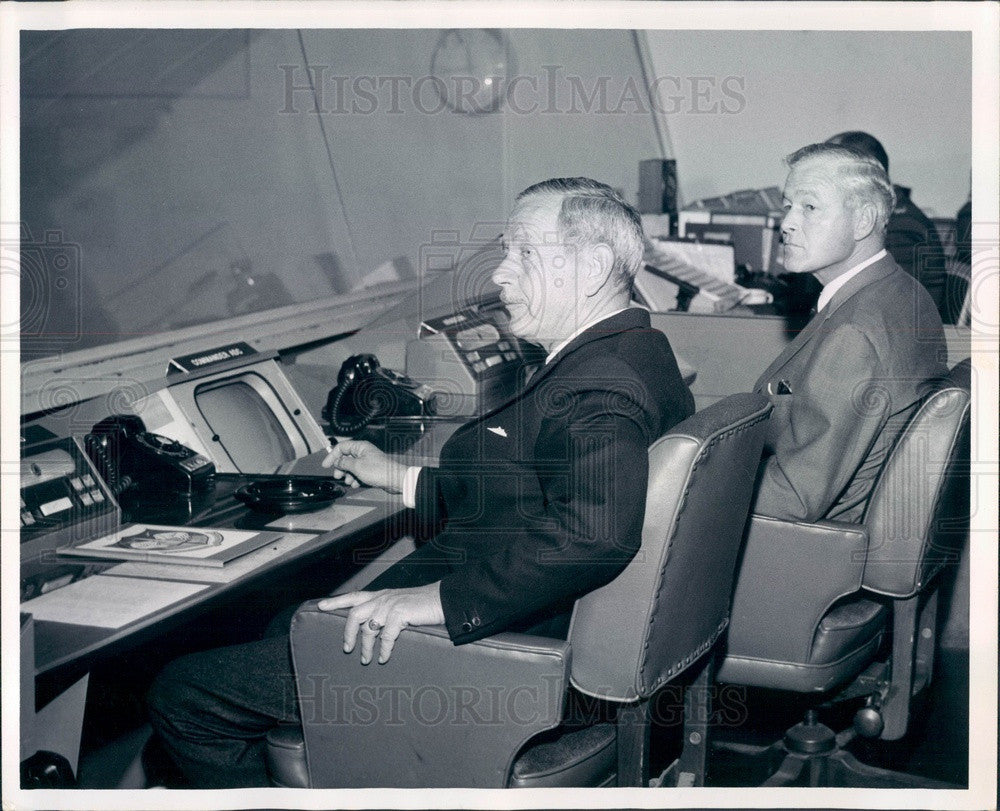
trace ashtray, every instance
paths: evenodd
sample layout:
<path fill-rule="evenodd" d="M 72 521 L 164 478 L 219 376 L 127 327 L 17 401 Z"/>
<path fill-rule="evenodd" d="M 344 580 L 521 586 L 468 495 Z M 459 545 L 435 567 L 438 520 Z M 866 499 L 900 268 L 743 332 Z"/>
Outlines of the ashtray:
<path fill-rule="evenodd" d="M 305 512 L 322 508 L 341 496 L 346 492 L 345 486 L 334 480 L 321 477 L 288 476 L 263 479 L 243 486 L 235 491 L 234 496 L 250 508 L 259 512 L 283 514 Z"/>

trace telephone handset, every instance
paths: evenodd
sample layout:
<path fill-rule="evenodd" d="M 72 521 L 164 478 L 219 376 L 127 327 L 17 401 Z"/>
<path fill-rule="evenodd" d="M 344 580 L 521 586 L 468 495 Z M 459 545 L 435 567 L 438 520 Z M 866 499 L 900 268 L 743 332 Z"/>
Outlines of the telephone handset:
<path fill-rule="evenodd" d="M 369 354 L 359 354 L 346 359 L 339 372 L 337 386 L 330 391 L 322 415 L 337 435 L 356 435 L 376 419 L 399 416 L 426 416 L 435 414 L 434 396 L 430 388 L 407 377 L 380 366 L 376 356 Z"/>
<path fill-rule="evenodd" d="M 188 494 L 195 488 L 210 484 L 216 468 L 209 459 L 169 438 L 158 434 L 147 432 L 141 418 L 135 415 L 113 415 L 98 422 L 84 438 L 85 449 L 113 493 L 118 496 L 132 489 L 181 492 Z"/>

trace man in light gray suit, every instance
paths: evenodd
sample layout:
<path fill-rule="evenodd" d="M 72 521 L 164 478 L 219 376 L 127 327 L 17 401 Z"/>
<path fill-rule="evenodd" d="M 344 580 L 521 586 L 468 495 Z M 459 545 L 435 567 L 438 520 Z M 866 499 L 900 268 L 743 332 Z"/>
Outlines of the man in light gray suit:
<path fill-rule="evenodd" d="M 760 377 L 754 390 L 768 394 L 774 405 L 766 451 L 759 474 L 755 512 L 787 520 L 815 521 L 821 518 L 859 521 L 879 471 L 901 430 L 934 379 L 945 374 L 946 347 L 938 311 L 925 289 L 895 263 L 885 250 L 886 225 L 894 205 L 893 189 L 883 168 L 875 159 L 849 148 L 831 144 L 814 144 L 800 149 L 786 159 L 790 169 L 783 193 L 785 214 L 781 228 L 785 269 L 794 273 L 813 273 L 824 286 L 815 316 Z"/>

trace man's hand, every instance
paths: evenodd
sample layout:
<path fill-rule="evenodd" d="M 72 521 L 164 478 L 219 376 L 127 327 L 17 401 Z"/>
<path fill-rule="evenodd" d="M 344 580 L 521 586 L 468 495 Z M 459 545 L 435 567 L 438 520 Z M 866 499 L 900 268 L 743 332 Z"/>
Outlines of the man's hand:
<path fill-rule="evenodd" d="M 378 661 L 381 665 L 389 660 L 397 637 L 405 627 L 443 624 L 445 619 L 437 582 L 422 587 L 402 589 L 388 589 L 375 592 L 353 592 L 321 600 L 317 607 L 323 611 L 331 611 L 342 608 L 350 608 L 344 635 L 344 652 L 349 653 L 353 652 L 359 631 L 361 635 L 361 662 L 366 665 L 371 661 L 376 638 L 382 639 Z"/>
<path fill-rule="evenodd" d="M 356 440 L 346 440 L 338 443 L 329 453 L 321 464 L 325 468 L 334 467 L 333 478 L 342 480 L 351 487 L 358 487 L 359 483 L 371 486 L 379 487 L 391 493 L 400 493 L 407 467 L 389 456 L 369 442 Z"/>

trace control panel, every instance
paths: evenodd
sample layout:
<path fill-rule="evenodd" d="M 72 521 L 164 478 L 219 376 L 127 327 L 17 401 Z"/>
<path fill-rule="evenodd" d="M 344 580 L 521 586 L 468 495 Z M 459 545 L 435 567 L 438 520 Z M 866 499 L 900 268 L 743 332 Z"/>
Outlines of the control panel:
<path fill-rule="evenodd" d="M 40 573 L 49 576 L 55 574 L 50 565 L 58 548 L 102 534 L 113 532 L 120 524 L 120 510 L 111 492 L 75 438 L 57 438 L 23 449 L 20 469 L 20 540 L 22 592 L 27 582 L 30 591 L 41 592 L 45 584 L 32 584 Z"/>
<path fill-rule="evenodd" d="M 418 338 L 407 345 L 406 365 L 407 375 L 428 385 L 438 395 L 438 414 L 448 416 L 483 413 L 501 404 L 517 391 L 520 372 L 523 362 L 516 339 L 504 334 L 488 314 L 469 309 L 426 320 L 421 324 Z"/>

